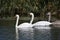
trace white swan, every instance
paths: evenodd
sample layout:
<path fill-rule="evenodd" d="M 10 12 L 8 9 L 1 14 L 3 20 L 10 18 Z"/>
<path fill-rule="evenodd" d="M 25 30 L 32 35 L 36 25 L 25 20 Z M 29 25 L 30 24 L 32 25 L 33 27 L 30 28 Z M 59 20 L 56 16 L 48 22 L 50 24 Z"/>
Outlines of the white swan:
<path fill-rule="evenodd" d="M 32 14 L 32 18 L 30 22 L 31 23 L 23 23 L 19 25 L 18 26 L 19 15 L 16 15 L 17 19 L 16 23 L 16 27 L 19 28 L 31 27 L 32 27 L 32 24 L 34 17 L 33 13 L 30 13 L 31 16 Z"/>
<path fill-rule="evenodd" d="M 32 18 L 30 22 L 31 23 L 23 23 L 19 25 L 18 24 L 19 19 L 19 15 L 16 15 L 17 18 L 16 23 L 16 40 L 18 40 L 19 39 L 18 34 L 18 28 L 22 29 L 20 28 L 24 29 L 30 27 L 32 27 L 32 24 L 34 17 L 33 13 L 30 13 L 31 16 L 32 14 Z"/>
<path fill-rule="evenodd" d="M 48 21 L 39 21 L 33 24 L 33 26 L 37 26 L 38 25 L 39 26 L 40 25 L 44 26 L 53 24 L 51 22 L 50 24 L 51 14 L 50 12 L 48 13 L 49 17 Z"/>

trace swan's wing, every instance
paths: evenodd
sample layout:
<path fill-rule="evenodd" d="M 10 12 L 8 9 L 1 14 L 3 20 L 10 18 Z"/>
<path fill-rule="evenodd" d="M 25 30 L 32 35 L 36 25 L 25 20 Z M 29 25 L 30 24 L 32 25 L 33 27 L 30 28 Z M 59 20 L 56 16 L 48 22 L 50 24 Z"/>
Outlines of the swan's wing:
<path fill-rule="evenodd" d="M 35 23 L 34 22 L 33 26 L 40 25 L 40 21 Z"/>

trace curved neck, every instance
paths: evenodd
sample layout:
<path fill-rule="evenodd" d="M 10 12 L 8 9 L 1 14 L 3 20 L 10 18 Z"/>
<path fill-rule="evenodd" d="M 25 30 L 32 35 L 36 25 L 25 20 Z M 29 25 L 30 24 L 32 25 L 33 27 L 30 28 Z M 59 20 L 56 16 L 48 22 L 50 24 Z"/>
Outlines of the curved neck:
<path fill-rule="evenodd" d="M 32 16 L 30 23 L 31 24 L 32 24 L 34 17 L 33 13 Z"/>
<path fill-rule="evenodd" d="M 16 28 L 18 26 L 19 16 L 17 16 L 16 24 Z"/>
<path fill-rule="evenodd" d="M 50 23 L 51 19 L 51 14 L 49 14 L 48 22 L 49 21 Z"/>

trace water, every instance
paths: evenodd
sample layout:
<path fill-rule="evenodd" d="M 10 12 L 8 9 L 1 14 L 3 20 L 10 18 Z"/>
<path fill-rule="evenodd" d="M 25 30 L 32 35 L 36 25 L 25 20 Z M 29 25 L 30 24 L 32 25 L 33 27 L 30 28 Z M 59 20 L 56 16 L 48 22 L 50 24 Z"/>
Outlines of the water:
<path fill-rule="evenodd" d="M 15 40 L 15 29 L 12 27 L 7 27 L 3 26 L 5 27 L 0 26 L 0 40 Z"/>
<path fill-rule="evenodd" d="M 52 29 L 40 29 L 39 27 L 37 28 L 31 28 L 22 29 L 20 30 L 19 28 L 19 40 L 60 40 L 60 28 L 55 28 L 54 26 L 54 29 L 52 25 Z M 16 40 L 16 39 L 15 35 L 16 37 L 15 32 L 15 27 L 9 26 L 11 27 L 2 26 L 4 27 L 0 26 L 0 40 Z"/>

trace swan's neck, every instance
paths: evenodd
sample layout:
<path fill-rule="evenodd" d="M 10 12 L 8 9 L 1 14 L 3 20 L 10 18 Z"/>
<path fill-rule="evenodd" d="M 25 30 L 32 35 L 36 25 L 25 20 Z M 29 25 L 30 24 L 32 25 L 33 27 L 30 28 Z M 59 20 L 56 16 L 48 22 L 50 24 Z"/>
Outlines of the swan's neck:
<path fill-rule="evenodd" d="M 30 22 L 30 24 L 32 24 L 34 17 L 33 13 L 32 16 L 32 18 Z"/>
<path fill-rule="evenodd" d="M 18 15 L 16 22 L 16 28 L 18 25 L 19 17 Z"/>
<path fill-rule="evenodd" d="M 51 14 L 49 14 L 48 22 L 49 21 L 50 23 L 51 19 Z"/>

